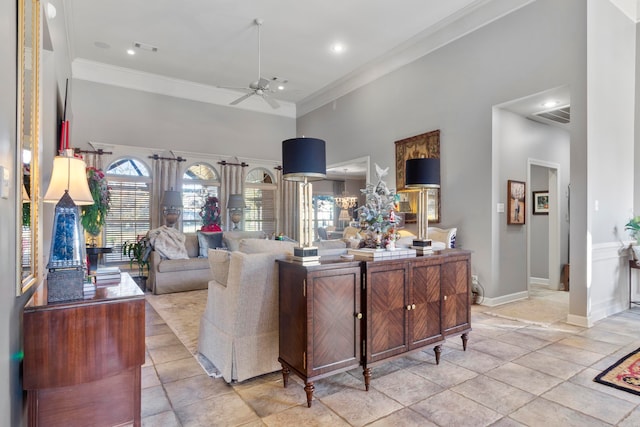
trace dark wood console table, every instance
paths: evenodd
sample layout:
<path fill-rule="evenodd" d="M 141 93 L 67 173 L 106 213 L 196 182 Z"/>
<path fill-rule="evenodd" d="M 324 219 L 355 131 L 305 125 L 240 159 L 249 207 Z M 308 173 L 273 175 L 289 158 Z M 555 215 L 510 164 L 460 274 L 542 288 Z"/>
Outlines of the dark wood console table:
<path fill-rule="evenodd" d="M 144 294 L 127 273 L 123 273 L 121 283 L 108 286 L 98 286 L 95 295 L 86 300 L 52 303 L 47 303 L 46 283 L 39 288 L 25 307 L 23 315 L 24 337 L 23 387 L 27 392 L 28 426 L 111 426 L 131 423 L 135 426 L 141 426 L 141 367 L 145 360 L 145 305 Z"/>
<path fill-rule="evenodd" d="M 434 345 L 436 363 L 440 358 L 440 345 L 448 336 L 461 335 L 463 347 L 466 351 L 468 333 L 471 329 L 470 302 L 470 251 L 447 249 L 427 256 L 376 261 L 321 261 L 321 265 L 305 266 L 289 261 L 279 261 L 280 358 L 285 388 L 291 371 L 304 380 L 308 406 L 311 406 L 314 388 L 313 381 L 362 365 L 365 389 L 369 389 L 372 373 L 371 366 L 392 357 L 399 357 L 410 351 L 423 349 L 426 345 Z"/>
<path fill-rule="evenodd" d="M 629 286 L 629 308 L 632 308 L 633 305 L 640 305 L 640 301 L 633 301 L 632 298 L 632 270 L 635 269 L 640 269 L 640 266 L 635 260 L 631 259 L 629 261 L 629 282 L 628 280 Z"/>

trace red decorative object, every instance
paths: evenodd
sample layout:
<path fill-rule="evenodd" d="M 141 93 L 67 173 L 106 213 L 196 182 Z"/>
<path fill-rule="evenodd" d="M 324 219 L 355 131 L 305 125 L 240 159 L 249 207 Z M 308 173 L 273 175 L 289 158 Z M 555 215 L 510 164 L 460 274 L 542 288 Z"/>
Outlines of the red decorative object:
<path fill-rule="evenodd" d="M 219 232 L 223 230 L 216 224 L 209 224 L 201 227 L 201 231 L 210 232 Z"/>

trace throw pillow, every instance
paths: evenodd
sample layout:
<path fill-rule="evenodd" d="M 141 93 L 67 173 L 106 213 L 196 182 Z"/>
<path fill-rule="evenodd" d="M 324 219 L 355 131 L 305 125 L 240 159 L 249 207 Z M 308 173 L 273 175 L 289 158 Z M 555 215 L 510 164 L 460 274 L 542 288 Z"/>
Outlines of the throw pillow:
<path fill-rule="evenodd" d="M 223 247 L 222 237 L 223 233 L 221 232 L 209 232 L 197 231 L 198 240 L 199 248 L 199 257 L 208 257 L 208 249 L 219 249 Z"/>
<path fill-rule="evenodd" d="M 208 256 L 209 264 L 213 279 L 222 285 L 226 286 L 228 277 L 229 264 L 230 258 L 231 253 L 226 250 L 220 249 L 210 249 L 208 252 Z"/>

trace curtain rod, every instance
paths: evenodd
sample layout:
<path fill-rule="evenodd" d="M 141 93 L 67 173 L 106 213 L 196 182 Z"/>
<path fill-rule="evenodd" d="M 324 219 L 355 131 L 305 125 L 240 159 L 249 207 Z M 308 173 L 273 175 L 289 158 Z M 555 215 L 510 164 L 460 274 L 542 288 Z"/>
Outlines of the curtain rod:
<path fill-rule="evenodd" d="M 220 161 L 217 163 L 223 166 L 227 165 L 234 166 L 248 167 L 250 165 L 244 162 L 240 163 L 231 163 L 224 160 Z"/>
<path fill-rule="evenodd" d="M 111 152 L 108 152 L 101 149 L 95 150 L 82 150 L 78 148 L 74 148 L 74 152 L 78 154 L 96 154 L 101 155 L 106 154 L 110 155 L 114 153 Z"/>
<path fill-rule="evenodd" d="M 173 160 L 178 162 L 182 162 L 187 160 L 187 159 L 180 156 L 179 156 L 176 158 L 161 157 L 155 154 L 151 156 L 148 156 L 148 158 L 155 160 Z"/>

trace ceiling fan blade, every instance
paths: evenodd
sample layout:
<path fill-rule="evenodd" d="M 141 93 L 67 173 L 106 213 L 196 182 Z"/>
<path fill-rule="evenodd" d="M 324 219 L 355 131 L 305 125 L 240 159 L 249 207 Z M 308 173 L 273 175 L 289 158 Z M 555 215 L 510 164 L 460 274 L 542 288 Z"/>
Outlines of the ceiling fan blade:
<path fill-rule="evenodd" d="M 258 86 L 259 88 L 264 90 L 268 90 L 269 88 L 270 81 L 269 80 L 262 77 L 260 77 L 258 82 Z"/>
<path fill-rule="evenodd" d="M 241 102 L 245 100 L 251 96 L 255 94 L 255 92 L 251 91 L 253 92 L 248 93 L 245 95 L 244 95 L 230 103 L 230 105 L 236 105 Z"/>
<path fill-rule="evenodd" d="M 274 109 L 276 109 L 280 107 L 280 106 L 277 101 L 265 95 L 263 95 L 262 98 Z"/>
<path fill-rule="evenodd" d="M 245 87 L 239 87 L 221 86 L 216 86 L 216 88 L 220 88 L 233 90 L 246 92 L 248 93 L 253 91 L 252 89 Z"/>

